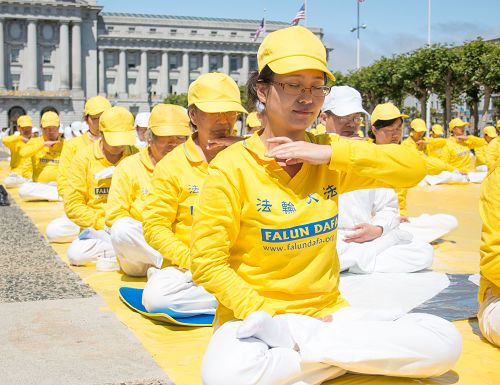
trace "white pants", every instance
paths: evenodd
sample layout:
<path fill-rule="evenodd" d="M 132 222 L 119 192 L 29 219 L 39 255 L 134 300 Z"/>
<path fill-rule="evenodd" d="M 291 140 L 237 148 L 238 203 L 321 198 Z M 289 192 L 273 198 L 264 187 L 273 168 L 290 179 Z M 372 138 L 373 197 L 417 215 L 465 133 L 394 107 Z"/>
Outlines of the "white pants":
<path fill-rule="evenodd" d="M 65 215 L 55 219 L 48 224 L 46 228 L 46 236 L 49 242 L 56 243 L 68 243 L 73 241 L 77 238 L 80 231 L 80 227 L 74 223 Z"/>
<path fill-rule="evenodd" d="M 34 182 L 28 182 L 21 185 L 19 189 L 19 195 L 23 201 L 58 201 L 62 200 L 59 196 L 57 189 L 57 185 L 55 183 L 53 184 Z"/>
<path fill-rule="evenodd" d="M 103 230 L 97 230 L 99 238 L 75 239 L 68 248 L 67 255 L 71 265 L 84 265 L 92 262 L 96 262 L 98 257 L 104 257 L 108 258 L 115 257 L 115 252 L 112 246 L 109 235 Z"/>
<path fill-rule="evenodd" d="M 459 357 L 461 350 L 461 337 L 453 324 L 436 316 L 425 314 L 408 314 L 400 317 L 384 312 L 374 312 L 348 307 L 334 313 L 332 322 L 324 322 L 308 316 L 289 314 L 275 316 L 284 318 L 292 336 L 300 351 L 284 347 L 269 348 L 267 344 L 256 338 L 237 339 L 236 334 L 242 321 L 228 322 L 221 326 L 213 335 L 203 359 L 202 370 L 203 385 L 318 385 L 325 381 L 342 375 L 347 371 L 366 374 L 421 378 L 441 375 L 451 369 Z"/>
<path fill-rule="evenodd" d="M 491 343 L 500 348 L 500 296 L 493 296 L 488 290 L 485 295 L 484 302 L 482 303 L 478 312 L 478 317 L 479 325 L 482 335 Z"/>
<path fill-rule="evenodd" d="M 163 258 L 161 254 L 150 246 L 145 240 L 142 227 L 142 223 L 130 217 L 124 217 L 117 220 L 113 225 L 111 229 L 111 241 L 122 269 L 125 274 L 132 276 L 145 276 L 148 268 L 152 266 L 154 267 L 161 268 Z"/>
<path fill-rule="evenodd" d="M 16 173 L 11 173 L 4 179 L 3 184 L 4 184 L 6 188 L 10 188 L 18 186 L 29 181 L 31 181 L 30 180 L 21 176 Z"/>
<path fill-rule="evenodd" d="M 407 231 L 413 235 L 413 239 L 422 242 L 430 243 L 443 236 L 457 227 L 458 223 L 456 217 L 446 214 L 423 214 L 418 217 L 410 217 L 409 222 L 401 223 L 400 225 L 400 229 Z"/>
<path fill-rule="evenodd" d="M 202 287 L 195 284 L 192 280 L 191 271 L 183 271 L 171 266 L 160 270 L 150 276 L 143 292 L 142 302 L 145 308 L 150 312 L 164 312 L 167 308 L 180 313 L 191 314 L 215 314 L 215 309 L 217 305 L 217 300 Z"/>
<path fill-rule="evenodd" d="M 461 173 L 456 171 L 454 172 L 444 171 L 437 175 L 427 175 L 424 179 L 425 182 L 432 186 L 433 185 L 448 183 L 455 183 L 459 182 L 464 183 L 470 182 L 475 183 L 481 183 L 483 179 L 487 176 L 487 172 L 481 171 L 468 172 L 467 175 Z"/>
<path fill-rule="evenodd" d="M 347 243 L 342 240 L 343 235 L 340 230 L 337 245 L 337 249 L 340 265 L 340 271 L 347 270 L 352 273 L 362 274 L 379 272 L 380 273 L 407 273 L 414 272 L 428 268 L 432 265 L 434 250 L 429 244 L 417 241 L 402 241 L 397 237 L 395 232 L 402 231 L 397 229 L 372 241 L 361 243 Z"/>

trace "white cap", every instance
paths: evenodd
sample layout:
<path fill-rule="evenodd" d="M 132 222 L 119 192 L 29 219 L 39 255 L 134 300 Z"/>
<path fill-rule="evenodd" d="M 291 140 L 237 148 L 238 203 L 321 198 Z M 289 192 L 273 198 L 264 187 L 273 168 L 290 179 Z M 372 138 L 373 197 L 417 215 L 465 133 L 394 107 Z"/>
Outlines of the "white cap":
<path fill-rule="evenodd" d="M 40 133 L 40 129 L 39 128 L 34 126 L 33 128 L 32 126 L 32 133 Z"/>
<path fill-rule="evenodd" d="M 70 126 L 73 136 L 79 136 L 81 135 L 81 131 L 80 131 L 82 123 L 83 122 L 77 121 L 73 121 Z"/>
<path fill-rule="evenodd" d="M 362 101 L 360 93 L 354 88 L 347 86 L 335 86 L 331 88 L 331 92 L 326 96 L 321 111 L 329 111 L 338 116 L 344 116 L 356 113 L 367 113 L 362 106 Z"/>
<path fill-rule="evenodd" d="M 64 139 L 68 140 L 74 137 L 71 126 L 65 126 L 64 129 Z"/>
<path fill-rule="evenodd" d="M 82 123 L 81 121 L 80 132 L 83 133 L 84 133 L 89 130 L 89 128 L 87 122 L 83 121 Z"/>
<path fill-rule="evenodd" d="M 138 113 L 135 119 L 135 123 L 134 126 L 137 127 L 148 127 L 148 123 L 150 115 L 150 113 L 148 112 L 141 112 L 139 113 Z"/>

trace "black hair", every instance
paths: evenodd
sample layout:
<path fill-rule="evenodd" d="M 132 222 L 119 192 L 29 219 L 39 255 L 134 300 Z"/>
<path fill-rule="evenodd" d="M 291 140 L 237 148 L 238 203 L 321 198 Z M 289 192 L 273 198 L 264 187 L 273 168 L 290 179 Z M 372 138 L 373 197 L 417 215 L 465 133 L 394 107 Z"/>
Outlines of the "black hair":
<path fill-rule="evenodd" d="M 381 129 L 390 126 L 399 119 L 402 123 L 402 119 L 401 117 L 397 117 L 397 118 L 386 120 L 382 120 L 380 119 L 376 121 L 373 125 L 376 129 Z M 374 140 L 376 139 L 375 135 L 372 130 L 371 126 L 367 133 L 368 137 Z"/>
<path fill-rule="evenodd" d="M 257 94 L 257 83 L 270 83 L 273 81 L 275 73 L 266 65 L 260 73 L 257 71 L 253 71 L 250 75 L 248 80 L 246 84 L 247 92 L 247 104 L 246 108 L 250 111 L 256 110 L 255 109 L 256 104 L 259 100 Z"/>

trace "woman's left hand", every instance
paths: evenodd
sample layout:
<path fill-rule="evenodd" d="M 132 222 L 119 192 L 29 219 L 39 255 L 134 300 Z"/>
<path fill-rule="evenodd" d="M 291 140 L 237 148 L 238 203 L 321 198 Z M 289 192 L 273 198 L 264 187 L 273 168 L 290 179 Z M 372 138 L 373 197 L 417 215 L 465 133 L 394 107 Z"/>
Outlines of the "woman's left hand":
<path fill-rule="evenodd" d="M 279 160 L 285 160 L 287 165 L 291 165 L 303 163 L 318 164 L 326 164 L 330 162 L 332 153 L 332 149 L 330 145 L 320 145 L 303 141 L 293 141 L 289 138 L 285 137 L 277 137 L 268 139 L 267 142 L 275 146 L 266 153 L 265 156 Z"/>

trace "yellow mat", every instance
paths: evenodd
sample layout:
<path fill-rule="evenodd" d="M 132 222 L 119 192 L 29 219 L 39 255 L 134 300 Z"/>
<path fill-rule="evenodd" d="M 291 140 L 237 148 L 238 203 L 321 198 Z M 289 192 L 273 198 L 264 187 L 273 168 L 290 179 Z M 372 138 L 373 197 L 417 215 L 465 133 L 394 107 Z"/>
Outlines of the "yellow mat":
<path fill-rule="evenodd" d="M 201 385 L 200 370 L 202 356 L 211 335 L 211 328 L 185 328 L 169 326 L 152 321 L 131 310 L 119 300 L 118 288 L 122 286 L 143 287 L 145 279 L 129 278 L 117 272 L 96 272 L 94 266 L 79 267 L 69 266 L 106 301 L 107 307 L 102 311 L 112 311 L 138 338 L 146 349 L 174 382 L 178 385 Z M 423 213 L 447 213 L 455 215 L 459 222 L 459 227 L 445 237 L 443 242 L 435 246 L 436 252 L 433 270 L 454 273 L 478 273 L 479 244 L 481 225 L 478 213 L 479 185 L 443 185 L 432 187 L 417 187 L 411 190 L 408 195 L 409 215 L 417 215 Z M 500 351 L 484 341 L 480 335 L 476 321 L 457 321 L 456 325 L 463 337 L 463 351 L 461 357 L 454 370 L 438 378 L 419 380 L 359 375 L 347 375 L 324 384 L 356 385 L 361 384 L 381 385 L 430 384 L 496 385 L 500 383 Z M 10 189 L 10 194 L 43 234 L 48 223 L 63 214 L 63 203 L 35 202 L 31 203 L 21 202 L 16 189 Z M 61 258 L 67 262 L 66 252 L 67 244 L 51 244 Z M 8 171 L 8 162 L 0 162 L 0 180 L 4 178 Z"/>

